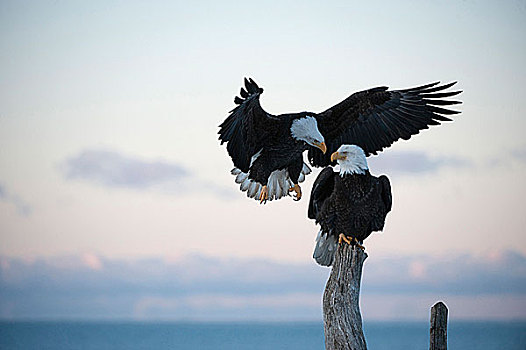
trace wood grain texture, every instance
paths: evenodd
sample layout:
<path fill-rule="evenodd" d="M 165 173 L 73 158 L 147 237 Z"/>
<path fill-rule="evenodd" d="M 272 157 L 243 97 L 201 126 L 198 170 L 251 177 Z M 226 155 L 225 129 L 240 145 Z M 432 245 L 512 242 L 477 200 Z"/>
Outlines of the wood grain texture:
<path fill-rule="evenodd" d="M 330 276 L 327 282 L 323 298 L 324 329 L 325 333 L 325 346 L 327 350 L 365 350 L 367 347 L 362 327 L 362 319 L 359 306 L 359 296 L 363 263 L 368 256 L 362 249 L 344 244 L 340 244 L 337 250 Z"/>
<path fill-rule="evenodd" d="M 430 326 L 430 350 L 447 350 L 447 326 L 448 310 L 445 304 L 441 302 L 437 302 L 431 309 Z"/>

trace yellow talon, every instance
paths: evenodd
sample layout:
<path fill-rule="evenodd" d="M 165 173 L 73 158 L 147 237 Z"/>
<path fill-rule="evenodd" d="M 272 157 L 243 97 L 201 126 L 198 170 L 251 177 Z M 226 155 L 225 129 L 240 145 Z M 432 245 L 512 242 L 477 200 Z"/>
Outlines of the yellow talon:
<path fill-rule="evenodd" d="M 263 186 L 261 191 L 259 199 L 260 199 L 260 205 L 268 200 L 268 188 L 265 184 L 265 186 Z"/>
<path fill-rule="evenodd" d="M 348 237 L 347 237 L 342 233 L 340 233 L 339 238 L 339 243 L 340 245 L 342 241 L 345 241 L 349 246 L 351 243 L 352 236 L 350 240 Z"/>
<path fill-rule="evenodd" d="M 365 247 L 359 243 L 359 242 L 354 236 L 353 239 L 354 241 L 356 246 L 364 251 L 365 251 Z"/>
<path fill-rule="evenodd" d="M 296 193 L 295 200 L 298 201 L 301 199 L 302 195 L 301 189 L 299 185 L 300 184 L 294 184 L 294 186 L 289 189 L 289 192 L 295 191 Z"/>

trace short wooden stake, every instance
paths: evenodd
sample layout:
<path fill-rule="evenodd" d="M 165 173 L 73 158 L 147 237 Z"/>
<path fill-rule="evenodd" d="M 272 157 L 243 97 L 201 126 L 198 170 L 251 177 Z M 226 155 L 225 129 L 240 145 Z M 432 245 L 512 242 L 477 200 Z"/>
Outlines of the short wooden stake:
<path fill-rule="evenodd" d="M 448 309 L 445 304 L 441 302 L 437 302 L 431 309 L 430 326 L 430 350 L 447 350 L 447 327 Z"/>

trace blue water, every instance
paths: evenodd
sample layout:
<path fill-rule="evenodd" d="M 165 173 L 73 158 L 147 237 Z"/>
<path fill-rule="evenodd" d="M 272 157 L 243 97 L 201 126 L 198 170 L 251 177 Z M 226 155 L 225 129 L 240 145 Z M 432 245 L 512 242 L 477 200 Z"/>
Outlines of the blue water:
<path fill-rule="evenodd" d="M 323 327 L 321 323 L 177 323 L 105 322 L 0 322 L 0 349 L 160 349 L 275 349 L 324 349 Z M 526 322 L 454 322 L 449 324 L 448 335 L 449 349 L 473 349 L 482 350 L 505 349 L 526 349 Z M 428 349 L 429 325 L 424 322 L 401 323 L 397 322 L 370 322 L 364 324 L 368 348 L 372 350 L 395 350 Z"/>

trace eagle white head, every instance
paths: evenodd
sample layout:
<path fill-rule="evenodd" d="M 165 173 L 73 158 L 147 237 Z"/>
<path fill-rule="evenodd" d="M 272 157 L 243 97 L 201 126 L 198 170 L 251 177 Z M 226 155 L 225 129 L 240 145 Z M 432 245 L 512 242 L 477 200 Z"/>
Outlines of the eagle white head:
<path fill-rule="evenodd" d="M 302 118 L 297 119 L 292 122 L 291 131 L 292 137 L 298 140 L 301 140 L 312 146 L 317 147 L 322 150 L 324 154 L 327 150 L 324 138 L 320 132 L 317 125 L 317 120 L 311 116 L 307 116 Z"/>
<path fill-rule="evenodd" d="M 364 174 L 368 169 L 368 167 L 365 153 L 362 148 L 356 145 L 342 145 L 338 150 L 331 155 L 331 161 L 337 160 L 337 161 L 340 166 L 340 176 L 344 176 L 346 174 Z"/>

